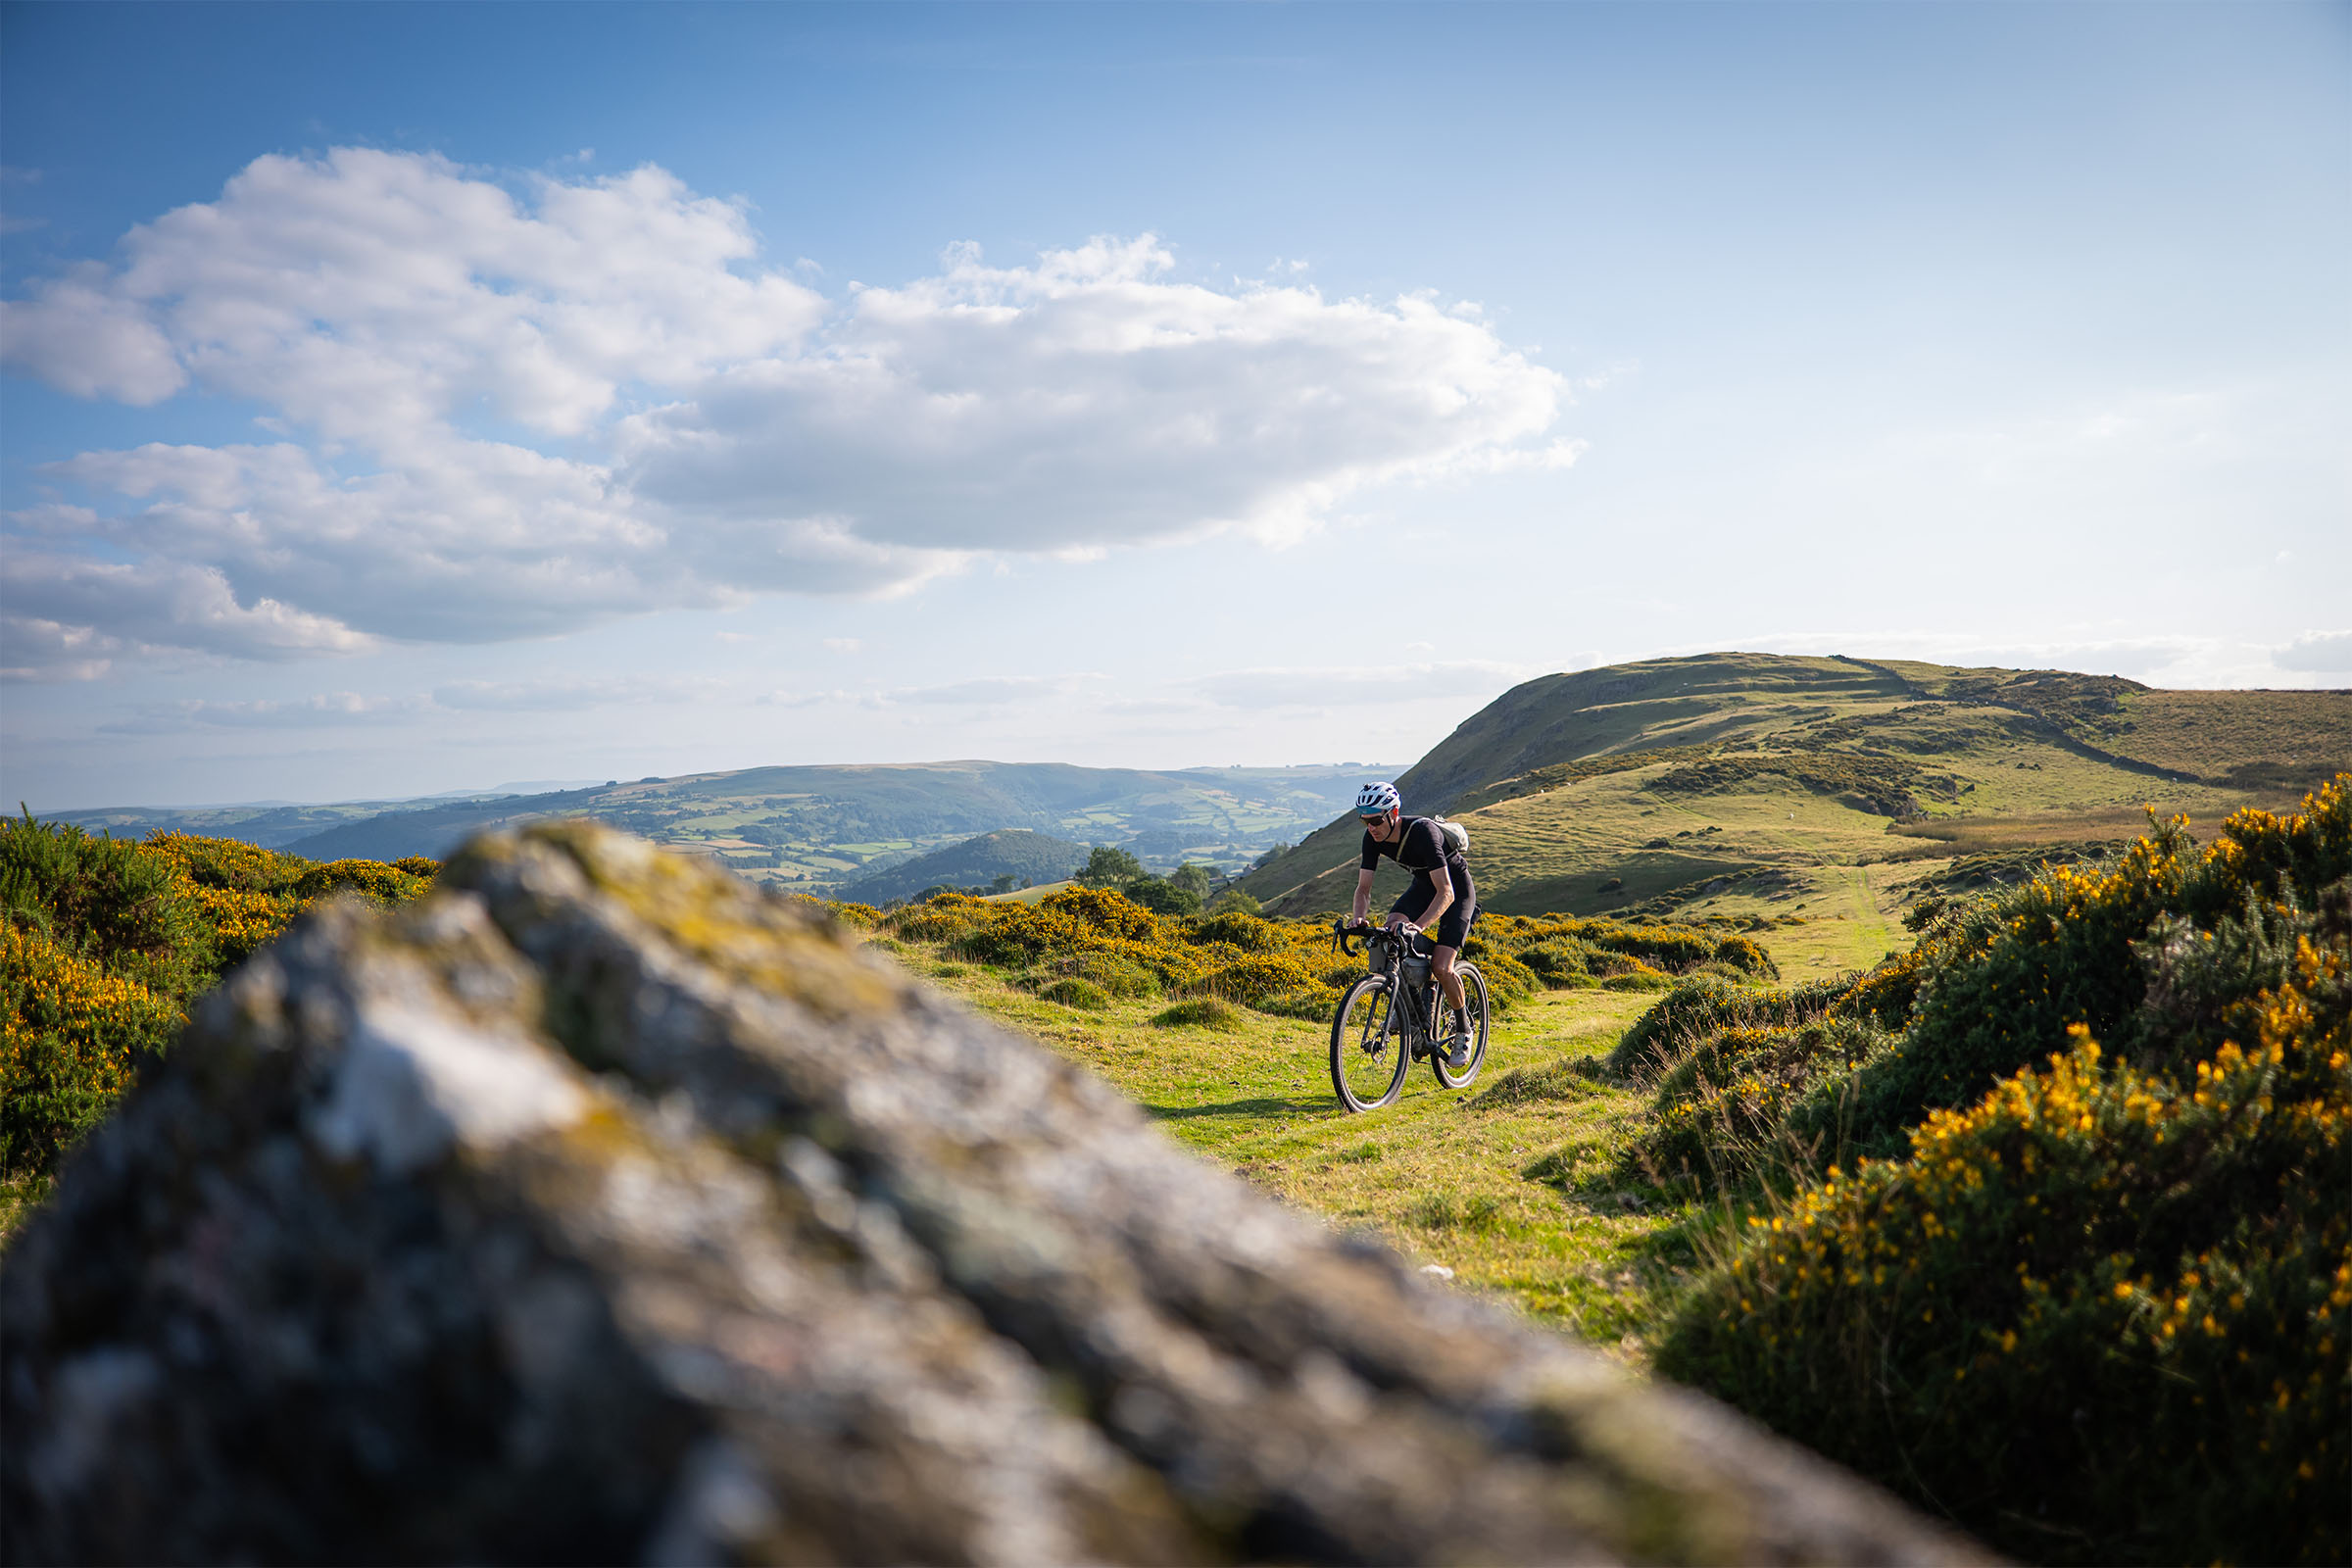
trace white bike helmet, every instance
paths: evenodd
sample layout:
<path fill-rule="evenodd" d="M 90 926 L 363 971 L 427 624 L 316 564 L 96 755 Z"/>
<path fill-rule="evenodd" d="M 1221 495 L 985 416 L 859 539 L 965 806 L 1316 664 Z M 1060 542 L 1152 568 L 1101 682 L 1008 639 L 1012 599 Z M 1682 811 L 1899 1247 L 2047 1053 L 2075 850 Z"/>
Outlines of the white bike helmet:
<path fill-rule="evenodd" d="M 1363 786 L 1356 799 L 1354 810 L 1360 816 L 1380 815 L 1400 808 L 1400 797 L 1394 785 L 1386 782 L 1375 782 Z"/>

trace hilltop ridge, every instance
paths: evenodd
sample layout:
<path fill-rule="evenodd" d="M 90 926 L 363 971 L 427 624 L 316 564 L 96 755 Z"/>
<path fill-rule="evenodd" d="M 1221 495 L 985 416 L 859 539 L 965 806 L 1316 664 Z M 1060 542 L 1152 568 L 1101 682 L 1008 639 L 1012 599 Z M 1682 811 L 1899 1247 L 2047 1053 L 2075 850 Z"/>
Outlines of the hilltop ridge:
<path fill-rule="evenodd" d="M 1870 961 L 1885 948 L 1903 905 L 1935 877 L 2014 876 L 2018 857 L 2093 855 L 2145 826 L 2145 806 L 2210 822 L 2244 805 L 2279 806 L 2352 762 L 2352 693 L 2321 691 L 2169 692 L 2120 677 L 2067 671 L 1952 667 L 1911 661 L 1725 653 L 1640 662 L 1528 680 L 1477 711 L 1396 780 L 1410 810 L 1447 814 L 1469 827 L 1483 906 L 1500 911 L 1803 914 L 1846 923 L 1843 934 L 1823 933 L 1826 967 Z M 1243 879 L 1270 910 L 1298 915 L 1343 907 L 1351 894 L 1359 831 L 1344 812 Z M 1384 865 L 1377 896 L 1391 899 L 1403 878 Z"/>

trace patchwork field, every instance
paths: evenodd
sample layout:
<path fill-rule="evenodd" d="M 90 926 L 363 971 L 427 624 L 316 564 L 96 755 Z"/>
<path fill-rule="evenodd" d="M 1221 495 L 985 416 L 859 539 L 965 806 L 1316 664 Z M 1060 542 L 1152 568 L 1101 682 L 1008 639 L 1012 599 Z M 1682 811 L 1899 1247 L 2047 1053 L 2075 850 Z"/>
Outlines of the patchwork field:
<path fill-rule="evenodd" d="M 795 766 L 631 780 L 559 791 L 309 807 L 227 807 L 186 811 L 130 808 L 61 812 L 55 820 L 129 838 L 170 831 L 231 838 L 319 860 L 445 856 L 472 834 L 540 820 L 583 816 L 632 832 L 674 852 L 710 857 L 750 879 L 827 893 L 863 880 L 867 895 L 902 896 L 935 880 L 987 882 L 1004 870 L 1034 881 L 1063 876 L 1086 853 L 1057 864 L 1015 854 L 986 866 L 961 863 L 986 855 L 946 856 L 942 873 L 903 887 L 874 880 L 898 865 L 1010 831 L 1126 849 L 1155 870 L 1192 860 L 1233 870 L 1309 831 L 1350 801 L 1364 774 L 1392 771 L 1381 765 L 1198 768 L 1161 771 L 986 761 L 907 764 Z"/>

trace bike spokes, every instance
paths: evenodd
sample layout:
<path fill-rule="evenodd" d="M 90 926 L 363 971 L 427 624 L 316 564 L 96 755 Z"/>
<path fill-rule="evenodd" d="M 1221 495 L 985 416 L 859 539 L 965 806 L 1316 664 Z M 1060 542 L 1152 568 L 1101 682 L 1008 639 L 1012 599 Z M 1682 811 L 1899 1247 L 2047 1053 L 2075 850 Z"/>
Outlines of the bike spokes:
<path fill-rule="evenodd" d="M 1333 1021 L 1330 1063 L 1335 1092 L 1350 1109 L 1364 1110 L 1389 1102 L 1399 1090 L 1409 1059 L 1406 1035 L 1394 1011 L 1394 998 L 1385 981 L 1375 977 L 1358 981 L 1344 997 Z"/>

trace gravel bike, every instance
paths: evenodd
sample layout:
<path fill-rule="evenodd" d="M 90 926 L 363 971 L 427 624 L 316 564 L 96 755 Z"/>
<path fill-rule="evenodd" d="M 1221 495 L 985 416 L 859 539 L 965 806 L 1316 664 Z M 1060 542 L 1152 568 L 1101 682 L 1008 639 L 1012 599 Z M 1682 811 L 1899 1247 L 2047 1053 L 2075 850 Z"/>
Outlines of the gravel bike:
<path fill-rule="evenodd" d="M 1431 951 L 1424 934 L 1408 926 L 1398 933 L 1378 927 L 1352 926 L 1344 919 L 1334 924 L 1334 947 L 1352 956 L 1358 937 L 1365 942 L 1369 972 L 1346 990 L 1333 1020 L 1330 1047 L 1331 1078 L 1338 1097 L 1350 1111 L 1362 1112 L 1388 1104 L 1398 1096 L 1411 1062 L 1426 1056 L 1440 1084 L 1448 1090 L 1466 1087 L 1479 1073 L 1488 1045 L 1489 1000 L 1483 976 L 1473 962 L 1457 962 L 1455 971 L 1463 986 L 1470 1044 L 1464 1067 L 1455 1071 L 1448 1062 L 1455 1040 L 1449 1012 L 1431 971 Z"/>

